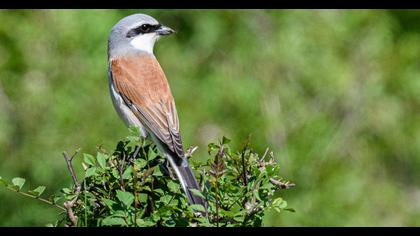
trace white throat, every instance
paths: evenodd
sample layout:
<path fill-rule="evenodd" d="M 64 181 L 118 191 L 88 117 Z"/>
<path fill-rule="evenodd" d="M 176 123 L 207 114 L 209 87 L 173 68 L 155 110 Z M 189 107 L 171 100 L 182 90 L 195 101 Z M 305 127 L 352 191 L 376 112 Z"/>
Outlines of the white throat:
<path fill-rule="evenodd" d="M 156 41 L 157 41 L 159 37 L 160 36 L 154 33 L 149 33 L 147 34 L 139 35 L 132 39 L 130 43 L 134 48 L 144 51 L 148 53 L 153 54 L 153 48 Z"/>

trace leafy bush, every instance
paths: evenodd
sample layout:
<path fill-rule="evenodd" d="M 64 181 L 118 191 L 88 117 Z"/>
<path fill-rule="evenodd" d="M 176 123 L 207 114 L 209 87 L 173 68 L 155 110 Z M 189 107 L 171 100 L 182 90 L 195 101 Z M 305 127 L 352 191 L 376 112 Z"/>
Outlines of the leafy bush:
<path fill-rule="evenodd" d="M 20 178 L 14 178 L 10 184 L 0 177 L 0 183 L 9 189 L 34 198 L 55 206 L 63 210 L 62 217 L 55 222 L 54 226 L 66 225 L 71 226 L 261 226 L 264 213 L 269 209 L 273 209 L 279 212 L 285 210 L 294 211 L 287 207 L 287 202 L 280 197 L 275 197 L 276 190 L 292 187 L 291 183 L 283 181 L 279 174 L 279 167 L 274 160 L 273 153 L 267 150 L 261 157 L 251 149 L 249 143 L 240 151 L 233 151 L 229 145 L 230 140 L 224 137 L 219 144 L 212 143 L 208 145 L 208 153 L 210 157 L 205 163 L 189 159 L 190 165 L 199 175 L 198 179 L 202 192 L 195 190 L 194 194 L 204 197 L 208 203 L 208 213 L 207 218 L 195 213 L 204 210 L 202 205 L 190 205 L 179 183 L 154 144 L 147 140 L 142 141 L 134 130 L 130 130 L 131 134 L 127 139 L 118 143 L 116 148 L 112 153 L 98 147 L 97 155 L 83 154 L 84 179 L 78 182 L 72 166 L 72 160 L 76 153 L 71 157 L 64 153 L 65 158 L 73 180 L 73 188 L 62 188 L 60 194 L 51 196 L 47 199 L 40 198 L 46 186 L 40 186 L 27 192 L 21 191 L 26 179 Z M 186 152 L 192 154 L 193 148 Z"/>

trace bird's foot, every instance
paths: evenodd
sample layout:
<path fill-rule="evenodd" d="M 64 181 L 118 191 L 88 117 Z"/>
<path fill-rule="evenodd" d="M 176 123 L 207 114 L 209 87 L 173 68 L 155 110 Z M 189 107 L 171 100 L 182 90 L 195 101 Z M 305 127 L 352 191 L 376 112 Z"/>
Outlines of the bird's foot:
<path fill-rule="evenodd" d="M 169 162 L 165 159 L 164 163 L 160 164 L 160 169 L 162 173 L 166 176 L 168 176 L 172 178 L 174 180 L 176 179 L 175 175 L 170 167 Z"/>

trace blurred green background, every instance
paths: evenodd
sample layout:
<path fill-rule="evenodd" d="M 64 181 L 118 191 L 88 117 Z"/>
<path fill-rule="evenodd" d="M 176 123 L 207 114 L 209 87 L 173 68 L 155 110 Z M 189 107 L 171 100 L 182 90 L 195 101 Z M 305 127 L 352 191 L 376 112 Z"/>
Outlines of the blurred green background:
<path fill-rule="evenodd" d="M 266 226 L 420 226 L 420 27 L 420 11 L 354 10 L 0 10 L 0 176 L 9 180 L 17 175 L 26 179 L 29 186 L 46 185 L 49 194 L 71 183 L 61 151 L 73 152 L 80 146 L 85 153 L 94 153 L 99 144 L 109 150 L 114 148 L 117 142 L 129 134 L 115 112 L 108 92 L 107 71 L 107 37 L 112 26 L 122 17 L 137 12 L 150 14 L 163 23 L 177 30 L 177 34 L 160 40 L 155 47 L 155 52 L 169 80 L 177 105 L 185 147 L 199 145 L 195 158 L 206 157 L 206 143 L 217 141 L 224 135 L 231 138 L 236 147 L 240 147 L 250 133 L 254 148 L 262 153 L 268 147 L 272 148 L 282 167 L 282 175 L 297 184 L 295 188 L 281 193 L 296 212 L 270 213 L 265 219 Z M 55 208 L 0 188 L 0 226 L 43 226 L 54 221 L 59 213 Z"/>

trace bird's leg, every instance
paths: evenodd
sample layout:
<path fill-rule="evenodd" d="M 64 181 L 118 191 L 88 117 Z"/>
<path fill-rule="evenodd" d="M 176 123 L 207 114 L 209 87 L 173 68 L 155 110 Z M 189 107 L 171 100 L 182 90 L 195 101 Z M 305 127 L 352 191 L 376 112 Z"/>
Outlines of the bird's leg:
<path fill-rule="evenodd" d="M 165 159 L 165 160 L 160 166 L 161 172 L 165 175 L 170 177 L 174 180 L 176 179 L 174 174 L 170 167 L 169 163 L 167 159 Z"/>

